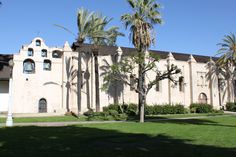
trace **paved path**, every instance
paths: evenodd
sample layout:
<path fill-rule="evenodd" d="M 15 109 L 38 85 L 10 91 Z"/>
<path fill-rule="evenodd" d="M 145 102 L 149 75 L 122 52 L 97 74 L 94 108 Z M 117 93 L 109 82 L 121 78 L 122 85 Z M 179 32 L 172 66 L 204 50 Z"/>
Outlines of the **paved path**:
<path fill-rule="evenodd" d="M 56 126 L 67 126 L 71 125 L 86 124 L 94 124 L 109 123 L 122 123 L 127 121 L 72 121 L 70 122 L 35 122 L 19 123 L 14 123 L 14 126 L 53 126 L 51 127 Z M 5 123 L 0 123 L 0 127 L 4 127 L 5 125 Z"/>

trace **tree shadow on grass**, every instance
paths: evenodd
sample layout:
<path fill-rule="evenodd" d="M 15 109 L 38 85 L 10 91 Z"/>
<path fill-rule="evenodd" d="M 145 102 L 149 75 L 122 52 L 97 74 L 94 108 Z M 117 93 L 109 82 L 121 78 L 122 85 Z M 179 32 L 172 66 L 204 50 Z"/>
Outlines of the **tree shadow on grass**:
<path fill-rule="evenodd" d="M 166 123 L 181 124 L 188 125 L 186 124 L 199 125 L 205 125 L 218 126 L 231 127 L 235 128 L 236 126 L 236 125 L 231 125 L 221 124 L 215 121 L 207 119 L 206 117 L 206 119 L 198 118 L 200 119 L 196 118 L 183 119 L 177 118 L 168 118 L 160 116 L 156 116 L 158 117 L 151 117 L 145 118 L 146 123 L 147 122 L 151 122 Z M 139 121 L 135 118 L 130 118 L 129 121 L 134 121 L 138 122 Z"/>
<path fill-rule="evenodd" d="M 0 128 L 0 157 L 8 156 L 15 157 L 23 156 L 38 157 L 52 156 L 59 157 L 64 156 L 79 157 L 91 157 L 95 156 L 102 157 L 132 157 L 130 156 L 139 157 L 174 157 L 178 156 L 185 157 L 236 157 L 236 148 L 222 148 L 211 146 L 190 144 L 190 140 L 177 139 L 161 134 L 154 136 L 143 134 L 126 133 L 113 130 L 106 130 L 81 126 L 51 127 L 36 127 L 33 126 L 29 127 Z"/>

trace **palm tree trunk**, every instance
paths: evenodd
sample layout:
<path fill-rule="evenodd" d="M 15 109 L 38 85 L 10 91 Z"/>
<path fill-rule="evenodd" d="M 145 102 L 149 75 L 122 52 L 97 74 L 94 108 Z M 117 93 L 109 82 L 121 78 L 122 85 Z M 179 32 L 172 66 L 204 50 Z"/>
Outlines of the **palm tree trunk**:
<path fill-rule="evenodd" d="M 96 102 L 95 101 L 96 105 L 95 103 L 96 107 L 96 112 L 99 112 L 100 110 L 100 99 L 99 84 L 99 71 L 98 56 L 98 47 L 97 49 L 96 47 L 92 49 L 94 55 L 95 65 L 95 98 L 96 96 L 95 100 Z"/>
<path fill-rule="evenodd" d="M 86 89 L 87 103 L 87 108 L 90 109 L 91 108 L 90 103 L 90 88 L 89 81 L 90 75 L 89 77 L 90 73 L 89 75 L 88 65 L 88 61 L 86 65 L 87 66 L 86 69 L 85 73 L 86 85 Z"/>
<path fill-rule="evenodd" d="M 139 93 L 139 109 L 140 123 L 143 123 L 144 121 L 144 107 L 146 102 L 145 89 L 145 75 L 143 73 L 145 65 L 145 60 L 141 62 L 143 63 L 141 64 L 139 64 L 139 75 L 138 90 L 142 93 Z"/>
<path fill-rule="evenodd" d="M 81 84 L 82 86 L 81 81 L 82 72 L 81 65 L 81 55 L 79 51 L 78 53 L 78 64 L 77 79 L 77 93 L 78 91 L 77 96 L 77 101 L 78 113 L 81 112 Z"/>

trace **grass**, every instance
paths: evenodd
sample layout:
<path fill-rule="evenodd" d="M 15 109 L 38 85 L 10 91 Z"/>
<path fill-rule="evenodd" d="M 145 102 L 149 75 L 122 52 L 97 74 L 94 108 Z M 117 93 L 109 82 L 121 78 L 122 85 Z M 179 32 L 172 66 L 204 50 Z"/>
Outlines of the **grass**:
<path fill-rule="evenodd" d="M 182 119 L 174 120 L 168 120 L 153 122 L 147 122 L 143 124 L 133 122 L 105 124 L 88 124 L 60 127 L 38 127 L 30 126 L 24 127 L 0 128 L 0 157 L 9 156 L 13 157 L 24 156 L 32 156 L 36 157 L 47 156 L 54 156 L 58 157 L 71 156 L 94 157 L 92 156 L 127 157 L 133 156 L 136 157 L 175 157 L 179 156 L 184 157 L 236 157 L 236 116 L 222 116 L 220 117 L 197 119 L 190 119 L 186 120 Z"/>
<path fill-rule="evenodd" d="M 85 116 L 80 116 L 80 118 L 79 119 L 75 117 L 71 116 L 67 115 L 69 116 L 64 116 L 40 117 L 16 117 L 13 119 L 14 123 L 20 123 L 43 122 L 61 122 L 78 121 L 86 121 L 87 119 L 87 117 Z M 209 116 L 226 115 L 228 114 L 216 113 L 209 113 L 207 114 L 174 114 L 166 115 L 150 116 L 146 116 L 146 118 L 147 120 L 169 118 L 177 118 L 194 117 Z M 6 118 L 1 118 L 0 116 L 0 123 L 4 123 L 6 122 Z"/>
<path fill-rule="evenodd" d="M 61 122 L 76 121 L 86 121 L 86 117 L 81 115 L 79 119 L 75 117 L 71 116 L 55 116 L 53 117 L 17 117 L 13 118 L 13 121 L 16 123 L 20 123 L 35 122 Z M 0 123 L 4 123 L 6 122 L 6 118 L 0 118 Z"/>

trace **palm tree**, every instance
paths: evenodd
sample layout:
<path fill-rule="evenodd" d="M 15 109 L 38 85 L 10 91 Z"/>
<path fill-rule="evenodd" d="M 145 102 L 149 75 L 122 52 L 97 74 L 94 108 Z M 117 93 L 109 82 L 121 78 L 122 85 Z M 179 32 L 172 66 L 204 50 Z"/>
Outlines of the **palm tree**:
<path fill-rule="evenodd" d="M 224 65 L 229 64 L 233 64 L 231 65 L 236 66 L 236 39 L 234 34 L 232 33 L 229 34 L 231 35 L 225 35 L 222 43 L 218 43 L 217 46 L 218 44 L 221 48 L 218 51 L 217 55 L 221 55 L 219 60 L 218 63 L 223 66 Z"/>
<path fill-rule="evenodd" d="M 236 64 L 236 39 L 234 34 L 232 33 L 229 34 L 231 35 L 225 35 L 222 43 L 220 43 L 216 44 L 220 46 L 220 48 L 218 51 L 217 55 L 221 55 L 218 61 L 217 62 L 218 66 L 221 68 L 224 73 L 224 79 L 226 79 L 227 83 L 228 103 L 230 100 L 231 87 L 230 84 L 231 81 L 235 88 L 235 84 L 233 80 L 234 80 L 235 76 Z"/>
<path fill-rule="evenodd" d="M 99 71 L 98 66 L 99 68 L 97 54 L 98 56 L 98 46 L 101 45 L 115 45 L 116 39 L 119 36 L 124 35 L 118 31 L 119 27 L 111 27 L 107 30 L 105 30 L 105 28 L 109 23 L 112 19 L 109 19 L 109 18 L 98 13 L 90 12 L 87 10 L 83 8 L 79 10 L 77 18 L 78 34 L 77 42 L 80 44 L 84 43 L 86 39 L 93 45 L 92 51 L 93 51 L 95 62 L 95 70 L 96 100 L 96 111 L 99 111 L 100 107 L 99 83 Z M 81 82 L 79 79 L 81 75 L 82 77 L 81 66 L 81 55 L 82 54 L 78 53 L 78 71 L 77 78 L 78 83 L 77 87 L 78 95 L 77 93 L 78 99 L 77 97 L 79 110 L 80 112 L 81 102 Z"/>
<path fill-rule="evenodd" d="M 96 101 L 95 99 L 96 105 L 96 111 L 100 111 L 100 104 L 99 79 L 99 67 L 98 58 L 99 46 L 102 45 L 115 45 L 117 37 L 119 36 L 123 36 L 124 35 L 117 30 L 120 28 L 116 27 L 111 27 L 107 30 L 105 30 L 105 28 L 109 23 L 112 19 L 110 19 L 107 17 L 97 13 L 93 15 L 92 20 L 93 31 L 89 37 L 90 43 L 94 44 L 93 45 L 92 50 L 94 56 L 95 66 L 95 93 Z"/>
<path fill-rule="evenodd" d="M 160 14 L 158 10 L 160 7 L 159 3 L 158 5 L 155 0 L 127 0 L 130 6 L 133 11 L 132 15 L 128 13 L 121 16 L 121 20 L 122 20 L 126 28 L 130 27 L 130 39 L 137 50 L 139 54 L 146 53 L 146 52 L 149 48 L 152 43 L 153 45 L 155 40 L 154 31 L 154 26 L 152 25 L 158 24 L 162 23 L 161 22 Z M 140 122 L 144 122 L 144 105 L 146 101 L 145 88 L 145 74 L 144 69 L 145 65 L 145 61 L 143 61 L 142 64 L 139 64 L 139 80 L 138 84 L 140 93 L 139 94 L 139 106 Z M 144 60 L 145 56 L 144 58 L 141 58 Z"/>

